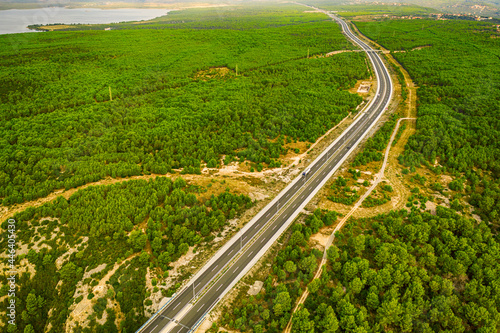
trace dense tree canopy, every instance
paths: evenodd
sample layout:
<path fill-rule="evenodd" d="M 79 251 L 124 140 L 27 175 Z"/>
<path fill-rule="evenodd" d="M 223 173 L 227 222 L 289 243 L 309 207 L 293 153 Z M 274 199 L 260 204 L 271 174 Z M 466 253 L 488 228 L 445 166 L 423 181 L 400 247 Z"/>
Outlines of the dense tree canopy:
<path fill-rule="evenodd" d="M 240 160 L 273 167 L 280 164 L 279 159 L 285 152 L 285 139 L 313 142 L 337 123 L 360 103 L 361 98 L 344 90 L 368 75 L 363 53 L 339 54 L 327 58 L 311 57 L 335 50 L 352 48 L 336 24 L 320 14 L 298 12 L 294 4 L 292 9 L 286 6 L 273 20 L 283 22 L 263 27 L 248 25 L 248 21 L 258 21 L 259 11 L 242 13 L 242 20 L 230 16 L 213 21 L 216 26 L 223 20 L 229 27 L 220 29 L 190 28 L 176 19 L 162 29 L 139 29 L 108 31 L 52 32 L 26 35 L 12 47 L 8 46 L 20 36 L 0 37 L 0 132 L 0 197 L 6 205 L 43 197 L 57 188 L 71 188 L 109 177 L 124 177 L 148 173 L 165 174 L 179 168 L 184 173 L 199 173 L 205 163 L 212 168 L 221 165 L 221 156 L 226 155 L 225 163 Z"/>
<path fill-rule="evenodd" d="M 335 243 L 328 251 L 327 273 L 317 280 L 318 286 L 315 293 L 311 293 L 306 300 L 305 309 L 294 315 L 294 331 L 309 330 L 308 321 L 314 321 L 314 332 L 410 332 L 414 331 L 435 332 L 497 332 L 500 327 L 500 282 L 498 273 L 500 269 L 500 242 L 487 225 L 465 218 L 446 208 L 437 206 L 437 216 L 413 210 L 410 214 L 406 211 L 394 212 L 371 219 L 352 221 L 338 234 Z M 332 327 L 321 325 L 325 312 L 328 308 Z"/>

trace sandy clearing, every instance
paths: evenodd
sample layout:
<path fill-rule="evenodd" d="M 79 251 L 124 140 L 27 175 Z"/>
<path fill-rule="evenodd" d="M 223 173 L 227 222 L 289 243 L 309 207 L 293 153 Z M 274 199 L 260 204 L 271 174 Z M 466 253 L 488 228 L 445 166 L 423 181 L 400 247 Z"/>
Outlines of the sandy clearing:
<path fill-rule="evenodd" d="M 68 317 L 66 323 L 66 332 L 72 332 L 78 323 L 81 327 L 87 327 L 89 322 L 89 317 L 93 312 L 93 308 L 92 308 L 94 301 L 105 296 L 109 286 L 107 282 L 112 275 L 123 265 L 139 254 L 136 253 L 120 263 L 115 263 L 113 268 L 100 280 L 96 286 L 92 288 L 87 285 L 83 285 L 83 280 L 79 281 L 73 297 L 75 299 L 82 294 L 83 298 L 78 304 L 73 304 L 70 308 L 71 312 Z M 87 298 L 91 291 L 95 296 L 91 299 Z M 118 310 L 117 317 L 124 316 Z M 119 307 L 119 304 L 115 305 Z"/>

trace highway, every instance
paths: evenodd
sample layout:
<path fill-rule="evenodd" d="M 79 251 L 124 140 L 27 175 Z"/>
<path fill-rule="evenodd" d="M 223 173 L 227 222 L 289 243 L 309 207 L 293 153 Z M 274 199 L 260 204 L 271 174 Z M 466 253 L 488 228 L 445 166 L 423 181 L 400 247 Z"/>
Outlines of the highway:
<path fill-rule="evenodd" d="M 186 333 L 196 328 L 205 316 L 222 298 L 249 270 L 287 228 L 302 209 L 314 196 L 362 140 L 387 108 L 392 96 L 392 82 L 385 66 L 376 52 L 352 33 L 345 22 L 331 14 L 323 12 L 341 25 L 344 34 L 364 50 L 372 63 L 378 82 L 376 95 L 369 104 L 342 135 L 338 138 L 309 166 L 310 170 L 306 176 L 300 175 L 295 179 L 236 235 L 223 246 L 205 266 L 191 280 L 189 284 L 185 287 L 136 332 L 160 333 L 158 332 Z"/>

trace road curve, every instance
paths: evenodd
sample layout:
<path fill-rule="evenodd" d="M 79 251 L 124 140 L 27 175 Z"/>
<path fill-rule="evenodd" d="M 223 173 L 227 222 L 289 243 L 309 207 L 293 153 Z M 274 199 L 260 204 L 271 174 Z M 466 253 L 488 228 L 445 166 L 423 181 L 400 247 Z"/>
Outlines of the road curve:
<path fill-rule="evenodd" d="M 224 245 L 204 267 L 191 279 L 190 283 L 147 321 L 137 332 L 160 333 L 186 333 L 196 328 L 205 316 L 222 298 L 250 269 L 275 241 L 289 226 L 302 209 L 314 196 L 340 166 L 367 134 L 387 108 L 392 96 L 393 85 L 387 69 L 376 51 L 354 35 L 344 21 L 325 11 L 322 11 L 341 25 L 344 34 L 365 51 L 371 62 L 378 82 L 376 95 L 369 104 L 343 134 L 338 138 L 309 166 L 310 170 L 306 178 L 300 175 L 289 185 L 236 235 Z"/>

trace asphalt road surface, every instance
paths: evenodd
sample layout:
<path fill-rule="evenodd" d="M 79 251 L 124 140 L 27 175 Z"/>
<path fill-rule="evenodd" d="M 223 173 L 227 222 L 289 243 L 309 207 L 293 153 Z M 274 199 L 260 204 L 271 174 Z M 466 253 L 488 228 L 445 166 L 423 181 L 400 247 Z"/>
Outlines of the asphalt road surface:
<path fill-rule="evenodd" d="M 159 333 L 159 332 L 186 333 L 198 325 L 205 315 L 222 297 L 222 292 L 233 285 L 238 276 L 249 264 L 262 249 L 267 245 L 280 229 L 302 205 L 329 175 L 330 171 L 340 164 L 345 157 L 354 150 L 355 146 L 368 131 L 372 125 L 386 109 L 392 95 L 392 84 L 388 71 L 376 52 L 352 33 L 346 23 L 333 15 L 324 12 L 340 24 L 345 35 L 359 45 L 367 54 L 371 61 L 376 72 L 378 83 L 377 93 L 372 102 L 358 118 L 328 150 L 313 163 L 307 176 L 303 176 L 290 187 L 281 192 L 277 201 L 272 205 L 268 205 L 259 219 L 249 228 L 245 231 L 240 233 L 239 239 L 218 256 L 206 270 L 179 294 L 174 297 L 162 310 L 151 318 L 138 332 Z M 225 265 L 233 261 L 228 270 Z M 249 245 L 241 254 L 239 251 Z M 218 280 L 212 280 L 217 276 Z"/>

